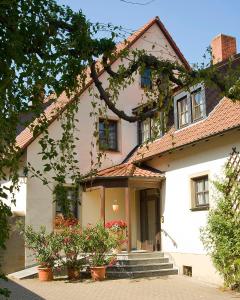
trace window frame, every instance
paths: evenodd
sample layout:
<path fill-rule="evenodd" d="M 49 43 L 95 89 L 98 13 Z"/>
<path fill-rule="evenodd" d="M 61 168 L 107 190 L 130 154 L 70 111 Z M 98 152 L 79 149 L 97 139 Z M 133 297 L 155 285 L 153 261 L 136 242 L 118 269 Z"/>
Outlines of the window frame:
<path fill-rule="evenodd" d="M 190 178 L 191 190 L 191 211 L 198 211 L 209 210 L 210 203 L 209 198 L 210 193 L 209 192 L 209 174 L 207 173 L 201 173 L 199 174 L 194 176 Z M 199 192 L 196 191 L 196 186 L 198 181 L 206 179 L 207 178 L 208 185 L 208 189 L 206 190 L 204 189 L 203 191 Z M 205 197 L 206 192 L 208 195 L 208 202 L 206 202 L 203 204 L 199 204 L 197 200 L 197 194 L 201 194 L 200 193 Z"/>
<path fill-rule="evenodd" d="M 109 119 L 99 118 L 98 127 L 99 150 L 103 151 L 107 151 L 118 152 L 119 150 L 118 132 L 118 126 L 119 121 L 115 119 Z M 114 148 L 107 147 L 103 147 L 100 140 L 100 123 L 103 123 L 104 125 L 104 131 L 106 134 L 105 129 L 105 125 L 106 123 L 110 124 L 111 123 L 115 125 L 114 133 L 115 135 L 115 144 Z"/>
<path fill-rule="evenodd" d="M 191 92 L 190 96 L 191 98 L 191 110 L 192 122 L 196 122 L 204 118 L 204 103 L 203 92 L 201 88 L 199 88 Z M 202 103 L 198 105 L 193 106 L 193 95 L 198 94 L 200 91 L 201 95 Z M 200 117 L 196 118 L 196 116 L 194 119 L 194 114 L 197 114 L 194 111 L 195 108 L 200 106 L 201 107 L 202 105 L 202 113 Z"/>
<path fill-rule="evenodd" d="M 153 134 L 153 127 L 155 126 L 154 123 L 154 118 L 157 118 L 157 117 L 153 115 L 151 118 L 147 118 L 146 120 L 138 122 L 138 137 L 139 141 L 138 142 L 140 145 L 146 142 L 147 140 L 144 141 L 143 138 L 143 129 L 142 131 L 143 123 L 147 120 L 149 120 L 149 139 L 151 139 Z M 158 112 L 159 113 L 158 117 L 160 119 L 160 123 L 162 123 L 162 127 L 161 125 L 160 128 L 158 136 L 155 137 L 157 138 L 163 136 L 164 128 L 165 127 L 163 123 L 164 121 L 164 116 Z"/>
<path fill-rule="evenodd" d="M 185 127 L 200 121 L 206 117 L 206 96 L 204 83 L 200 83 L 193 86 L 187 91 L 183 91 L 179 93 L 174 96 L 174 119 L 175 127 L 178 131 L 179 130 Z M 203 113 L 201 118 L 193 119 L 192 100 L 192 94 L 197 92 L 197 91 L 201 90 L 202 96 Z M 178 105 L 178 101 L 182 101 L 180 100 L 184 98 L 187 98 L 188 112 L 188 122 L 187 124 L 180 127 L 179 124 Z"/>
<path fill-rule="evenodd" d="M 79 219 L 79 208 L 80 204 L 79 189 L 76 185 L 72 184 L 67 184 L 67 183 L 63 185 L 65 187 L 63 188 L 71 189 L 75 189 L 76 191 L 76 199 L 73 201 L 75 202 L 74 209 L 72 212 L 73 212 L 73 217 L 77 219 Z M 62 212 L 56 209 L 59 207 L 57 207 L 56 196 L 55 197 L 55 219 L 57 216 L 57 214 L 62 214 Z"/>
<path fill-rule="evenodd" d="M 151 70 L 150 68 L 145 68 L 145 69 L 141 75 L 140 73 L 140 86 L 142 89 L 146 89 L 150 90 L 152 89 L 152 85 Z M 148 83 L 147 84 L 143 81 L 148 81 Z M 149 73 L 146 75 L 145 71 Z"/>
<path fill-rule="evenodd" d="M 188 126 L 190 122 L 189 121 L 189 111 L 188 98 L 186 94 L 185 96 L 178 100 L 177 103 L 177 112 L 178 124 L 178 128 L 182 128 Z M 184 102 L 182 101 L 186 101 L 186 106 L 187 110 L 186 110 L 182 112 L 182 111 L 180 112 L 179 110 L 180 102 Z M 180 124 L 180 113 L 182 118 L 182 115 L 187 116 L 187 122 L 181 125 Z"/>

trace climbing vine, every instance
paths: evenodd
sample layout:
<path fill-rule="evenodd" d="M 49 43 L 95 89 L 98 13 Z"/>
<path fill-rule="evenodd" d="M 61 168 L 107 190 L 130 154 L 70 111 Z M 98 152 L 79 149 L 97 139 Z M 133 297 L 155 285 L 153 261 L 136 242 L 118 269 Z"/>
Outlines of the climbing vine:
<path fill-rule="evenodd" d="M 211 257 L 216 268 L 224 280 L 226 286 L 240 290 L 240 154 L 234 148 L 225 167 L 224 172 L 224 177 L 214 182 L 217 191 L 216 198 L 216 206 L 210 210 L 206 227 L 201 230 L 201 237 L 205 247 Z"/>

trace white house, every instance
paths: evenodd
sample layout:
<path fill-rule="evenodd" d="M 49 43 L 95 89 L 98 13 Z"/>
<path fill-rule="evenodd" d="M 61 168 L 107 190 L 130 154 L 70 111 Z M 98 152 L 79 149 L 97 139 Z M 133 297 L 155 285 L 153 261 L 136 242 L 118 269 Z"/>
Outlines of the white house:
<path fill-rule="evenodd" d="M 214 198 L 211 180 L 220 175 L 225 162 L 233 147 L 240 149 L 240 103 L 233 103 L 229 99 L 221 97 L 218 92 L 201 84 L 187 92 L 183 91 L 176 94 L 169 122 L 170 130 L 145 147 L 136 148 L 151 135 L 151 122 L 150 118 L 141 124 L 131 124 L 120 119 L 110 111 L 107 112 L 109 121 L 111 140 L 102 168 L 95 177 L 82 185 L 77 196 L 81 203 L 76 210 L 76 215 L 83 226 L 102 220 L 122 219 L 127 221 L 129 238 L 127 250 L 142 249 L 150 251 L 162 251 L 169 255 L 181 273 L 184 267 L 191 267 L 193 277 L 214 283 L 222 282 L 204 250 L 199 237 L 201 227 L 205 225 L 209 209 L 213 204 Z M 51 191 L 35 178 L 28 177 L 26 181 L 21 183 L 21 189 L 17 196 L 17 205 L 11 207 L 16 216 L 23 216 L 26 223 L 36 228 L 44 224 L 48 230 L 53 230 L 56 208 Z M 188 69 L 188 63 L 158 17 L 154 18 L 128 39 L 131 49 L 143 49 L 161 58 L 177 61 Z M 94 130 L 93 120 L 89 116 L 92 110 L 91 99 L 88 89 L 84 89 L 79 100 L 78 122 L 79 133 L 77 147 L 80 168 L 83 174 L 90 169 L 90 147 Z M 27 127 L 17 136 L 17 142 L 23 151 L 23 165 L 29 162 L 38 169 L 42 166 L 39 141 L 40 137 L 34 138 Z M 235 39 L 221 34 L 214 40 L 213 49 L 219 68 L 224 68 L 225 60 L 232 56 L 235 63 L 240 62 L 240 56 L 236 54 Z M 140 74 L 136 82 L 119 93 L 118 107 L 130 114 L 139 106 L 143 93 L 141 86 Z M 8 266 L 5 260 L 5 267 L 9 272 L 32 264 L 32 259 L 22 246 L 13 251 L 8 247 L 8 255 L 16 257 L 14 265 Z M 59 121 L 53 115 L 55 103 L 46 108 L 46 113 L 49 117 L 49 135 L 57 138 L 61 133 Z M 63 94 L 56 104 L 65 107 L 69 100 Z M 103 136 L 104 123 L 99 119 L 100 140 Z M 99 76 L 102 82 L 107 82 L 107 73 L 103 72 Z M 118 212 L 113 212 L 112 206 L 116 201 L 119 206 Z M 111 65 L 114 70 L 121 62 L 117 60 Z M 95 147 L 94 158 L 100 149 Z M 232 43 L 232 47 L 225 47 L 227 43 Z"/>

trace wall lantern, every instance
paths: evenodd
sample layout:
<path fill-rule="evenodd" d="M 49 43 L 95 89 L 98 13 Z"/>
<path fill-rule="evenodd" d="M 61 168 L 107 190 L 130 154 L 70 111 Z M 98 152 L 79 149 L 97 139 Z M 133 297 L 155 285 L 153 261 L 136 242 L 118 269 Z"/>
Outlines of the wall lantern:
<path fill-rule="evenodd" d="M 114 201 L 112 206 L 113 212 L 117 212 L 119 209 L 119 203 L 118 205 L 117 200 L 114 200 Z"/>

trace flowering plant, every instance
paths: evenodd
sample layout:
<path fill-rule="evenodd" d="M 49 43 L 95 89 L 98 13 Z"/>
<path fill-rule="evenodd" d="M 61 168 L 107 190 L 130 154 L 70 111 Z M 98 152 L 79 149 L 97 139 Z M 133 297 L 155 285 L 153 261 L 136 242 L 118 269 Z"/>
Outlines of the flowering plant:
<path fill-rule="evenodd" d="M 121 230 L 123 230 L 127 228 L 127 223 L 125 221 L 121 220 L 113 220 L 115 221 L 110 221 L 105 224 L 105 227 L 112 230 L 116 231 Z"/>
<path fill-rule="evenodd" d="M 33 255 L 34 255 L 37 262 L 39 263 L 41 267 L 54 267 L 54 262 L 60 259 L 61 244 L 61 240 L 60 240 L 58 235 L 53 232 L 49 233 L 46 232 L 46 228 L 43 226 L 41 226 L 39 231 L 34 231 L 32 227 L 27 225 L 24 229 L 24 224 L 21 229 L 21 233 L 23 234 L 25 241 L 26 247 L 33 251 Z"/>
<path fill-rule="evenodd" d="M 61 241 L 61 248 L 64 254 L 65 259 L 63 261 L 62 259 L 62 264 L 68 267 L 69 268 L 81 270 L 82 269 L 83 261 L 79 259 L 79 254 L 81 253 L 82 245 L 82 239 L 83 241 L 82 233 L 81 229 L 79 225 L 69 227 L 69 226 L 64 227 L 62 231 L 58 233 L 58 235 Z"/>
<path fill-rule="evenodd" d="M 94 267 L 99 266 L 103 266 L 108 265 L 112 261 L 114 256 L 110 254 L 111 250 L 116 247 L 118 243 L 115 237 L 111 233 L 109 229 L 105 227 L 103 223 L 100 222 L 93 226 L 87 226 L 83 231 L 83 242 L 82 249 L 84 252 L 89 254 L 89 264 Z"/>

